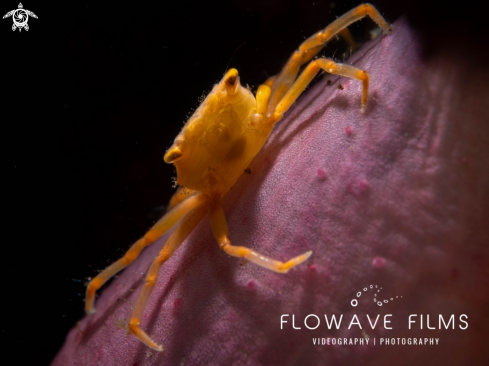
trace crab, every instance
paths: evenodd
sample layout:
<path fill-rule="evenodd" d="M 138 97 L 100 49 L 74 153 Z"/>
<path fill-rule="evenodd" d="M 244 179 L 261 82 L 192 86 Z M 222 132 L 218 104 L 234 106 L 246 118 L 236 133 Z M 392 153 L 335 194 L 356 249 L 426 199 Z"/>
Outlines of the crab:
<path fill-rule="evenodd" d="M 129 323 L 129 331 L 150 348 L 163 352 L 163 346 L 156 343 L 140 326 L 146 305 L 158 278 L 159 270 L 203 218 L 208 215 L 214 236 L 221 249 L 231 256 L 241 258 L 278 273 L 286 273 L 309 258 L 313 251 L 308 251 L 284 262 L 273 259 L 247 247 L 233 245 L 230 239 L 225 215 L 222 206 L 222 200 L 243 173 L 268 139 L 274 126 L 305 89 L 320 70 L 358 80 L 362 83 L 361 112 L 365 112 L 367 103 L 369 76 L 367 72 L 351 65 L 339 63 L 327 58 L 314 58 L 328 41 L 336 35 L 345 32 L 347 26 L 368 15 L 386 34 L 391 33 L 391 27 L 371 4 L 362 4 L 351 10 L 320 31 L 304 41 L 292 55 L 280 73 L 270 78 L 258 88 L 255 97 L 249 89 L 242 86 L 237 69 L 230 69 L 208 95 L 186 124 L 164 156 L 165 163 L 173 163 L 177 171 L 177 182 L 182 188 L 178 190 L 170 201 L 169 210 L 153 227 L 131 246 L 124 256 L 105 269 L 90 281 L 87 287 L 85 309 L 89 315 L 95 312 L 94 303 L 96 291 L 108 280 L 135 260 L 144 248 L 152 243 L 174 227 L 165 244 L 149 268 L 143 287 L 136 300 Z M 298 77 L 300 67 L 309 61 L 309 63 Z"/>

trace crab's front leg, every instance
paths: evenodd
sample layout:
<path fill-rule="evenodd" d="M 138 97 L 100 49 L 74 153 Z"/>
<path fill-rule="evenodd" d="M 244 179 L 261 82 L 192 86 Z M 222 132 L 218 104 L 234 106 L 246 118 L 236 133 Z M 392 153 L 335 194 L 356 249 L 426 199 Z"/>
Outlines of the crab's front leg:
<path fill-rule="evenodd" d="M 135 260 L 144 248 L 152 243 L 163 235 L 184 217 L 186 214 L 204 201 L 203 195 L 193 195 L 165 215 L 140 239 L 134 243 L 124 256 L 106 268 L 89 282 L 86 291 L 86 299 L 85 308 L 87 315 L 95 312 L 94 304 L 95 294 L 98 289 L 108 280 Z"/>
<path fill-rule="evenodd" d="M 196 191 L 185 187 L 179 187 L 172 197 L 171 198 L 166 210 L 168 212 L 174 208 L 176 206 L 191 196 L 196 193 Z"/>
<path fill-rule="evenodd" d="M 260 266 L 279 273 L 287 273 L 292 268 L 300 264 L 309 258 L 313 251 L 308 251 L 285 262 L 278 261 L 263 255 L 246 247 L 232 245 L 230 240 L 225 216 L 220 202 L 214 202 L 210 214 L 210 220 L 213 233 L 219 245 L 223 251 L 232 256 L 246 259 Z"/>
<path fill-rule="evenodd" d="M 141 320 L 149 298 L 157 281 L 160 267 L 170 258 L 173 253 L 183 242 L 190 233 L 197 225 L 206 214 L 209 206 L 209 202 L 204 194 L 197 194 L 195 197 L 203 198 L 203 201 L 186 214 L 178 224 L 157 256 L 152 263 L 146 277 L 145 282 L 137 298 L 129 323 L 129 329 L 131 333 L 148 346 L 158 351 L 163 351 L 163 347 L 152 340 L 146 332 L 142 330 L 140 326 Z"/>

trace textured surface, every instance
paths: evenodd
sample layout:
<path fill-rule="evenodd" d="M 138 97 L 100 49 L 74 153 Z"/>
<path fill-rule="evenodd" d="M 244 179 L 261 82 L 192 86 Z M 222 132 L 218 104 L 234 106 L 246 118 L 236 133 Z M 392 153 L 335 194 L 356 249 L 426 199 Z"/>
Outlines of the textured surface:
<path fill-rule="evenodd" d="M 53 365 L 151 365 L 360 364 L 412 364 L 416 362 L 444 364 L 483 364 L 489 360 L 484 348 L 488 336 L 489 242 L 489 91 L 487 70 L 471 70 L 461 56 L 438 53 L 423 61 L 416 38 L 402 18 L 389 36 L 365 46 L 354 57 L 354 64 L 367 70 L 371 76 L 370 99 L 366 114 L 360 115 L 360 83 L 333 76 L 331 86 L 323 80 L 305 94 L 274 131 L 268 143 L 251 164 L 251 174 L 244 174 L 224 201 L 232 241 L 238 245 L 248 245 L 271 257 L 284 260 L 310 249 L 314 251 L 309 261 L 284 276 L 224 255 L 217 247 L 206 218 L 162 269 L 147 309 L 141 326 L 167 349 L 162 353 L 153 352 L 124 330 L 147 268 L 164 241 L 158 241 L 106 288 L 96 302 L 97 314 L 85 318 L 69 334 Z M 439 337 L 439 346 L 313 346 L 312 337 L 363 337 L 377 337 Z M 456 330 L 421 330 L 417 322 L 411 330 L 407 329 L 408 314 L 429 314 L 438 328 L 437 316 L 455 314 Z M 344 322 L 339 330 L 327 330 L 323 315 L 344 314 Z M 376 306 L 370 291 L 361 290 L 372 284 L 383 288 L 378 297 L 395 299 L 381 307 Z M 317 314 L 323 321 L 317 330 L 305 330 L 303 318 L 309 314 Z M 367 323 L 366 314 L 382 316 L 373 331 Z M 459 330 L 459 314 L 467 314 L 469 329 Z M 348 325 L 353 313 L 358 316 L 364 331 Z M 383 329 L 383 314 L 392 314 L 392 330 Z M 363 293 L 356 308 L 349 304 L 359 290 Z M 288 323 L 280 330 L 280 315 L 289 314 Z M 302 329 L 292 329 L 291 314 Z"/>

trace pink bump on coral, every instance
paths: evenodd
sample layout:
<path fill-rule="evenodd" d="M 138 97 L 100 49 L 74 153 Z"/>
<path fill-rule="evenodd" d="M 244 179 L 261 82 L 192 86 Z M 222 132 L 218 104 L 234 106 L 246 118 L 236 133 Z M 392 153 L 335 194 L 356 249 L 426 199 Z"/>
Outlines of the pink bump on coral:
<path fill-rule="evenodd" d="M 381 257 L 375 257 L 372 261 L 372 265 L 376 268 L 380 268 L 384 267 L 385 263 L 385 258 Z"/>
<path fill-rule="evenodd" d="M 183 299 L 179 298 L 178 298 L 174 300 L 174 311 L 176 311 L 180 310 L 183 306 Z"/>
<path fill-rule="evenodd" d="M 358 182 L 358 187 L 360 192 L 365 192 L 369 187 L 369 185 L 367 181 L 368 180 L 362 179 Z"/>
<path fill-rule="evenodd" d="M 353 134 L 353 130 L 351 126 L 348 126 L 347 128 L 346 126 L 345 133 L 347 137 L 351 137 Z"/>
<path fill-rule="evenodd" d="M 422 58 L 418 41 L 405 19 L 394 23 L 392 34 L 364 45 L 348 62 L 367 70 L 370 76 L 369 103 L 366 113 L 360 112 L 361 94 L 359 87 L 346 87 L 340 94 L 322 80 L 308 90 L 285 116 L 250 166 L 252 173 L 241 178 L 223 201 L 231 239 L 237 245 L 245 245 L 282 261 L 312 249 L 311 259 L 285 274 L 278 274 L 223 254 L 214 240 L 208 220 L 204 219 L 164 266 L 149 302 L 141 325 L 166 351 L 147 356 L 148 348 L 118 325 L 118 319 L 128 319 L 146 271 L 166 238 L 157 241 L 100 293 L 95 305 L 98 312 L 79 321 L 82 337 L 74 326 L 52 365 L 56 366 L 93 365 L 178 365 L 183 358 L 188 365 L 410 365 L 414 364 L 475 365 L 487 360 L 489 284 L 488 270 L 489 164 L 489 82 L 489 68 L 474 69 L 459 55 L 442 51 Z M 440 338 L 440 346 L 369 346 L 367 355 L 356 346 L 313 346 L 312 337 L 348 338 L 381 337 L 383 314 L 392 314 L 393 328 L 384 333 L 393 338 Z M 451 330 L 406 329 L 408 314 L 429 314 L 434 319 L 440 314 L 468 314 L 468 328 Z M 355 314 L 366 323 L 366 314 L 381 314 L 377 328 L 342 325 L 338 330 L 321 325 L 317 330 L 304 329 L 304 317 L 314 313 L 324 320 L 324 314 L 343 314 L 348 321 Z M 382 286 L 386 297 L 402 293 L 404 300 L 378 306 L 368 297 L 356 307 L 350 306 L 351 298 L 371 284 Z M 371 259 L 380 254 L 390 264 L 379 271 Z M 345 126 L 353 127 L 356 139 L 345 143 Z M 318 182 L 318 166 L 328 172 L 328 181 Z M 251 280 L 259 278 L 259 291 L 246 291 Z M 281 314 L 290 314 L 288 327 L 280 328 Z M 172 311 L 179 298 L 186 304 L 177 312 Z M 342 84 L 359 86 L 358 82 L 340 78 Z M 301 330 L 290 327 L 292 313 Z M 359 196 L 345 193 L 345 187 L 351 187 Z M 317 275 L 311 272 L 311 264 L 317 263 Z M 460 164 L 462 157 L 470 157 L 468 164 Z"/>
<path fill-rule="evenodd" d="M 348 191 L 352 194 L 357 197 L 359 197 L 363 195 L 368 191 L 369 185 L 366 179 L 361 179 L 349 186 Z"/>
<path fill-rule="evenodd" d="M 324 168 L 321 168 L 317 169 L 317 170 L 316 174 L 319 180 L 322 181 L 326 180 L 327 177 L 326 172 Z"/>

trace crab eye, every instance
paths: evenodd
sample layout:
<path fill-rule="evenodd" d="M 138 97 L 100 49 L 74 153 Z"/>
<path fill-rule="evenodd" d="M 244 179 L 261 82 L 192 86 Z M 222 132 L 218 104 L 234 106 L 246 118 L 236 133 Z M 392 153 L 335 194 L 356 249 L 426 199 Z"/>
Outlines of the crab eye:
<path fill-rule="evenodd" d="M 167 163 L 171 163 L 173 162 L 182 156 L 182 153 L 179 147 L 175 147 L 171 149 L 167 151 L 167 152 L 164 156 L 164 161 Z"/>
<path fill-rule="evenodd" d="M 232 75 L 228 78 L 227 78 L 225 82 L 226 82 L 227 86 L 232 87 L 234 87 L 236 83 L 237 79 L 238 78 L 234 75 Z"/>
<path fill-rule="evenodd" d="M 166 153 L 164 156 L 164 160 L 166 163 L 170 163 L 174 162 L 179 159 L 183 157 L 185 150 L 186 142 L 184 138 L 180 136 L 179 136 L 175 139 L 174 143 Z"/>
<path fill-rule="evenodd" d="M 224 78 L 224 85 L 229 95 L 235 95 L 238 90 L 240 85 L 239 80 L 239 75 L 237 70 L 235 69 L 230 69 L 227 73 Z"/>

